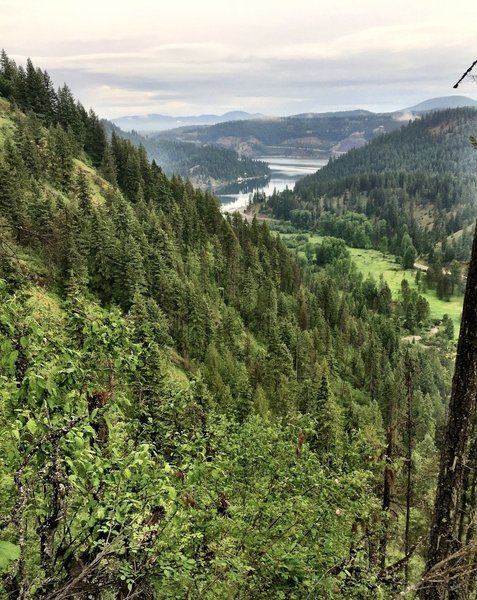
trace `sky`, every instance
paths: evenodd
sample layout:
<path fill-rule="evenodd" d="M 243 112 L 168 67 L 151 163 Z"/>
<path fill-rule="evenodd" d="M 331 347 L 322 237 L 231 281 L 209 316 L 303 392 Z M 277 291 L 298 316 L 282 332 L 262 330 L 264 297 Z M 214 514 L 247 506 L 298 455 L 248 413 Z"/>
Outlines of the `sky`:
<path fill-rule="evenodd" d="M 105 118 L 156 113 L 178 116 L 241 110 L 279 116 L 289 114 L 360 108 L 376 111 L 390 111 L 407 107 L 428 98 L 458 93 L 477 98 L 477 83 L 466 80 L 456 92 L 451 86 L 477 57 L 477 2 L 473 0 L 342 0 L 338 2 L 317 0 L 129 0 L 0 0 L 0 45 L 20 64 L 30 57 L 36 65 L 48 71 L 56 85 L 67 83 L 81 102 Z"/>

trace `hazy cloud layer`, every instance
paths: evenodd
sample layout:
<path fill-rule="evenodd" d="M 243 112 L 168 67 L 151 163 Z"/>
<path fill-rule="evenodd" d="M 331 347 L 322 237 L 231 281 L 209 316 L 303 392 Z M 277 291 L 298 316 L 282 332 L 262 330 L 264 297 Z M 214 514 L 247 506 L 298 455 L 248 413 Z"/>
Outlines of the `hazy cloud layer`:
<path fill-rule="evenodd" d="M 361 107 L 373 110 L 391 110 L 415 103 L 428 97 L 452 94 L 452 84 L 477 56 L 474 43 L 477 3 L 473 0 L 458 0 L 450 4 L 436 0 L 356 1 L 344 0 L 334 7 L 328 2 L 301 0 L 289 3 L 266 0 L 243 0 L 235 5 L 216 0 L 137 1 L 87 0 L 81 2 L 49 0 L 44 4 L 35 0 L 0 0 L 0 39 L 7 52 L 20 62 L 30 55 L 35 62 L 48 70 L 57 84 L 67 81 L 83 102 L 107 117 L 154 112 L 177 115 L 240 109 L 271 114 L 285 114 Z M 476 84 L 468 83 L 458 92 L 477 96 Z"/>

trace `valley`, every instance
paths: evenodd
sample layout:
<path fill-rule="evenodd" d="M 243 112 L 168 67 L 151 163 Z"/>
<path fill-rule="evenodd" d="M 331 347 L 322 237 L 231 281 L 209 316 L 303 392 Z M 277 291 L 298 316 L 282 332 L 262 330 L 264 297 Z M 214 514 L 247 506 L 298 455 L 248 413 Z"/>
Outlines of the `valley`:
<path fill-rule="evenodd" d="M 3 50 L 0 56 L 0 517 L 0 600 L 171 600 L 269 600 L 273 599 L 384 600 L 427 594 L 420 600 L 461 600 L 454 583 L 474 595 L 475 539 L 475 461 L 477 300 L 477 245 L 469 262 L 477 204 L 477 155 L 468 138 L 477 128 L 477 110 L 467 107 L 424 113 L 409 123 L 406 115 L 362 110 L 233 121 L 146 135 L 122 131 L 83 106 L 66 83 L 56 89 L 49 73 L 29 60 L 19 64 Z M 445 563 L 442 580 L 425 570 L 431 559 Z M 113 86 L 101 85 L 98 97 L 121 98 Z M 468 285 L 457 354 L 456 341 L 466 280 Z M 450 553 L 458 542 L 463 572 Z M 462 477 L 444 485 L 442 473 Z M 177 51 L 176 45 L 164 45 L 159 52 Z"/>
<path fill-rule="evenodd" d="M 238 211 L 243 213 L 250 203 L 254 194 L 269 196 L 275 191 L 281 192 L 287 189 L 293 190 L 296 182 L 307 175 L 315 172 L 327 163 L 325 159 L 290 158 L 279 156 L 274 157 L 257 157 L 257 159 L 267 164 L 270 170 L 270 177 L 263 180 L 238 183 L 220 187 L 216 191 L 224 212 L 231 212 Z"/>

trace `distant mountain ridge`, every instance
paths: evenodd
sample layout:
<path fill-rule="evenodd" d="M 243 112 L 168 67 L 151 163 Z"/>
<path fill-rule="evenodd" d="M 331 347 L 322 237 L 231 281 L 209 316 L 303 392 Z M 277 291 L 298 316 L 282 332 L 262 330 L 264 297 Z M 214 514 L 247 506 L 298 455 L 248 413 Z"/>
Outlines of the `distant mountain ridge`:
<path fill-rule="evenodd" d="M 275 156 L 287 156 L 320 158 L 338 155 L 354 147 L 359 147 L 381 134 L 401 127 L 403 122 L 392 113 L 380 114 L 364 111 L 346 111 L 342 113 L 303 114 L 286 117 L 260 118 L 220 123 L 209 126 L 187 126 L 150 135 L 151 140 L 166 139 L 203 145 L 212 144 L 232 149 L 240 154 L 252 157 Z"/>
<path fill-rule="evenodd" d="M 436 110 L 442 110 L 451 108 L 470 107 L 477 107 L 477 100 L 461 95 L 452 95 L 454 96 L 438 97 L 426 100 L 411 107 L 406 108 L 398 112 L 426 112 Z"/>
<path fill-rule="evenodd" d="M 418 113 L 436 110 L 461 107 L 477 107 L 477 100 L 461 95 L 431 98 L 412 106 L 401 109 L 392 113 L 375 113 L 371 111 L 362 109 L 354 109 L 338 111 L 316 112 L 310 112 L 278 117 L 272 117 L 259 113 L 251 113 L 239 110 L 235 111 L 229 111 L 221 115 L 213 114 L 206 114 L 179 116 L 171 116 L 158 113 L 152 113 L 145 115 L 132 115 L 110 119 L 113 123 L 125 131 L 152 132 L 164 131 L 186 127 L 203 126 L 211 126 L 226 122 L 243 121 L 259 119 L 274 122 L 282 121 L 286 119 L 349 118 L 369 117 L 376 114 Z"/>
<path fill-rule="evenodd" d="M 204 114 L 192 116 L 171 116 L 154 113 L 142 116 L 136 115 L 121 117 L 110 120 L 115 124 L 125 131 L 132 131 L 132 130 L 144 132 L 161 131 L 186 126 L 212 125 L 223 122 L 230 121 L 245 120 L 263 117 L 261 114 L 253 114 L 243 111 L 230 111 L 221 115 L 209 114 Z"/>
<path fill-rule="evenodd" d="M 242 156 L 257 157 L 280 155 L 302 157 L 338 157 L 353 149 L 365 146 L 368 142 L 385 133 L 399 129 L 410 121 L 421 118 L 425 113 L 461 107 L 477 107 L 477 101 L 466 96 L 457 95 L 428 99 L 416 105 L 393 112 L 377 113 L 360 109 L 318 113 L 309 112 L 283 117 L 274 117 L 240 111 L 228 112 L 222 115 L 205 114 L 196 116 L 174 117 L 157 114 L 117 118 L 111 121 L 125 132 L 140 132 L 148 141 L 147 148 L 155 144 L 161 147 L 161 158 L 165 140 L 202 146 L 211 145 L 233 150 Z M 156 157 L 156 147 L 150 156 Z"/>

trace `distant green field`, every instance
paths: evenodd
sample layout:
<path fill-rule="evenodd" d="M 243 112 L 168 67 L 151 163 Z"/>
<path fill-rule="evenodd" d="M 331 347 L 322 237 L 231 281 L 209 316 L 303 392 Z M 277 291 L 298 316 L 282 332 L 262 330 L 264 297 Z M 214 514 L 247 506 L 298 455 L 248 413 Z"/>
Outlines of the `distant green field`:
<path fill-rule="evenodd" d="M 392 291 L 393 297 L 397 297 L 399 293 L 402 280 L 405 279 L 409 282 L 410 287 L 417 289 L 415 281 L 416 273 L 416 269 L 403 270 L 401 266 L 397 263 L 395 257 L 391 255 L 384 257 L 381 252 L 374 250 L 370 250 L 350 248 L 350 252 L 353 260 L 360 272 L 365 276 L 369 274 L 378 281 L 381 275 L 382 275 Z M 463 296 L 453 296 L 450 301 L 446 301 L 439 299 L 436 295 L 435 290 L 429 290 L 427 293 L 422 292 L 420 293 L 429 301 L 431 317 L 433 319 L 440 319 L 446 313 L 452 318 L 457 332 L 459 327 L 462 308 Z"/>
<path fill-rule="evenodd" d="M 403 270 L 393 255 L 383 255 L 380 251 L 369 249 L 349 248 L 351 256 L 359 271 L 366 277 L 370 274 L 377 282 L 382 275 L 392 291 L 393 297 L 397 299 L 400 289 L 402 280 L 406 279 L 412 288 L 417 289 L 415 281 L 416 269 Z M 463 296 L 453 296 L 450 301 L 440 300 L 433 289 L 421 294 L 429 301 L 431 319 L 441 319 L 446 312 L 453 320 L 456 332 L 458 332 L 462 308 Z M 317 244 L 322 240 L 322 236 L 314 235 L 308 235 L 308 243 Z M 281 234 L 285 241 L 294 239 L 295 234 Z M 297 249 L 303 257 L 304 241 L 303 246 L 299 245 Z"/>

